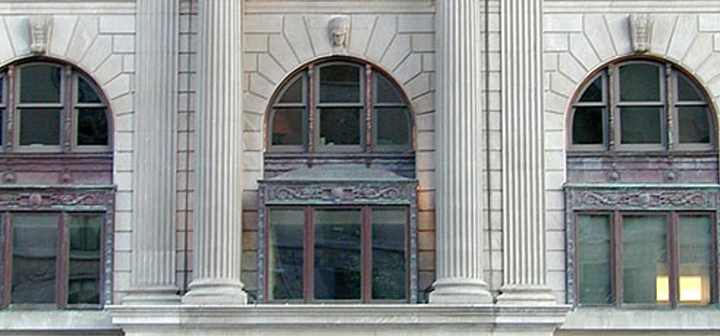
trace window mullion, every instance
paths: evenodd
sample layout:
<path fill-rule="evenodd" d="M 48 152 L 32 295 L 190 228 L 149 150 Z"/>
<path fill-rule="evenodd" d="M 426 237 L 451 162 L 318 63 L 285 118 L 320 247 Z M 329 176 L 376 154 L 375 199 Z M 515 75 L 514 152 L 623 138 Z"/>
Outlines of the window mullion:
<path fill-rule="evenodd" d="M 679 301 L 679 264 L 678 241 L 677 237 L 678 233 L 678 214 L 674 212 L 666 215 L 667 221 L 667 243 L 668 247 L 667 252 L 669 291 L 669 303 L 671 308 L 677 308 Z"/>
<path fill-rule="evenodd" d="M 14 126 L 16 125 L 15 119 L 16 109 L 16 89 L 15 66 L 11 65 L 8 69 L 8 89 L 6 120 L 6 136 L 5 151 L 12 152 L 14 148 L 15 134 Z"/>
<path fill-rule="evenodd" d="M 623 269 L 623 265 L 622 260 L 623 256 L 622 245 L 622 218 L 618 210 L 613 212 L 611 222 L 614 229 L 612 233 L 614 238 L 612 242 L 614 244 L 613 249 L 615 253 L 615 259 L 614 257 L 615 264 L 611 266 L 616 271 L 614 281 L 616 307 L 621 307 L 624 303 Z"/>
<path fill-rule="evenodd" d="M 664 89 L 666 94 L 662 98 L 665 106 L 666 120 L 667 120 L 666 124 L 667 130 L 662 134 L 666 134 L 667 140 L 667 148 L 671 151 L 675 149 L 675 141 L 678 137 L 676 125 L 676 112 L 677 110 L 674 105 L 676 99 L 675 95 L 677 78 L 670 64 L 666 64 L 666 69 L 664 81 L 665 87 Z"/>
<path fill-rule="evenodd" d="M 65 75 L 64 77 L 65 83 L 64 87 L 66 91 L 63 97 L 64 101 L 64 108 L 61 109 L 61 120 L 63 120 L 63 127 L 60 134 L 63 145 L 62 151 L 70 153 L 73 140 L 73 116 L 75 113 L 74 109 L 75 95 L 74 89 L 75 85 L 73 85 L 76 81 L 76 75 L 73 75 L 72 70 L 68 65 L 65 69 Z"/>
<path fill-rule="evenodd" d="M 371 301 L 372 291 L 371 292 L 372 280 L 372 246 L 371 217 L 370 207 L 365 205 L 362 209 L 361 218 L 361 287 L 362 285 L 361 294 L 361 301 L 365 303 Z"/>
<path fill-rule="evenodd" d="M 67 222 L 67 216 L 65 212 L 62 212 L 58 219 L 58 247 L 56 255 L 57 274 L 56 279 L 56 303 L 59 309 L 63 309 L 67 307 L 68 287 L 68 283 L 69 243 L 69 232 Z"/>
<path fill-rule="evenodd" d="M 615 151 L 616 143 L 620 143 L 617 138 L 620 132 L 617 131 L 617 107 L 618 101 L 616 101 L 615 93 L 619 88 L 619 80 L 615 79 L 617 70 L 617 66 L 610 66 L 607 71 L 607 87 L 608 113 L 608 149 L 613 152 Z"/>
<path fill-rule="evenodd" d="M 372 125 L 372 98 L 373 96 L 372 91 L 373 87 L 372 82 L 372 67 L 368 64 L 366 64 L 365 69 L 365 97 L 364 101 L 365 109 L 365 128 L 364 132 L 366 145 L 365 146 L 365 152 L 371 152 L 373 144 L 372 138 L 372 134 L 374 131 Z"/>
<path fill-rule="evenodd" d="M 0 224 L 4 224 L 2 228 L 5 239 L 4 240 L 5 244 L 4 249 L 1 250 L 4 263 L 3 273 L 0 274 L 3 286 L 0 294 L 2 297 L 0 308 L 8 308 L 11 299 L 10 292 L 11 294 L 12 272 L 12 253 L 13 247 L 12 222 L 7 212 L 3 212 L 3 220 Z"/>
<path fill-rule="evenodd" d="M 308 68 L 308 97 L 308 137 L 308 152 L 314 152 L 314 143 L 316 138 L 320 135 L 316 135 L 315 124 L 315 114 L 316 98 L 315 100 L 316 88 L 314 74 L 314 65 L 310 64 Z"/>
<path fill-rule="evenodd" d="M 303 233 L 304 231 L 304 246 L 303 253 L 304 257 L 303 264 L 303 291 L 304 301 L 307 303 L 314 301 L 314 208 L 311 206 L 307 206 L 304 210 L 305 223 Z"/>

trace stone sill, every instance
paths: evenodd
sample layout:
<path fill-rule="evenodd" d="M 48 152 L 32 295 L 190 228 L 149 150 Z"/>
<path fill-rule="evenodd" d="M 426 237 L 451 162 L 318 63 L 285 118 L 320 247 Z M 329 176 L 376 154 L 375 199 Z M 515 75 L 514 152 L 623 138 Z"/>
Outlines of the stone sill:
<path fill-rule="evenodd" d="M 531 306 L 469 305 L 451 305 L 429 304 L 417 305 L 381 304 L 345 305 L 338 304 L 310 305 L 276 305 L 272 304 L 252 305 L 153 305 L 144 306 L 118 305 L 106 307 L 114 324 L 124 328 L 151 327 L 184 327 L 199 328 L 206 327 L 219 328 L 298 327 L 332 326 L 357 327 L 459 327 L 478 326 L 487 328 L 508 327 L 532 328 L 537 327 L 554 328 L 562 324 L 570 307 L 565 305 Z"/>
<path fill-rule="evenodd" d="M 675 330 L 716 331 L 720 330 L 720 311 L 715 307 L 706 307 L 702 308 L 690 308 L 670 310 L 634 309 L 621 310 L 613 308 L 580 308 L 568 314 L 565 322 L 559 330 L 577 330 L 584 331 L 601 330 L 605 331 L 616 330 L 630 331 L 635 330 Z"/>
<path fill-rule="evenodd" d="M 30 310 L 0 310 L 0 334 L 4 331 L 27 331 L 50 330 L 60 331 L 65 330 L 103 332 L 108 332 L 119 331 L 118 327 L 113 325 L 110 317 L 106 311 L 80 311 L 62 310 L 52 311 Z"/>

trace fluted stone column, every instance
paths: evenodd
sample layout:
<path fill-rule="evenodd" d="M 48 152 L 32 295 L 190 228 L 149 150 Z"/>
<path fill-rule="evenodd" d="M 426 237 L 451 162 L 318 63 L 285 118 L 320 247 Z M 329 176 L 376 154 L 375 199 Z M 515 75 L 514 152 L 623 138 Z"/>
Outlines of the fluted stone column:
<path fill-rule="evenodd" d="M 501 10 L 502 132 L 502 158 L 503 258 L 503 284 L 497 304 L 550 304 L 555 300 L 546 284 L 545 241 L 545 189 L 543 117 L 542 20 L 542 0 L 502 0 Z"/>
<path fill-rule="evenodd" d="M 175 281 L 175 220 L 176 169 L 176 107 L 178 15 L 178 0 L 138 0 L 137 5 L 136 66 L 135 83 L 136 113 L 134 119 L 134 167 L 132 261 L 131 290 L 124 303 L 177 303 L 180 299 Z"/>
<path fill-rule="evenodd" d="M 183 301 L 190 303 L 246 303 L 246 298 L 240 278 L 241 264 L 241 224 L 242 168 L 240 163 L 242 135 L 241 80 L 241 0 L 199 0 L 199 7 L 198 84 L 197 92 L 195 169 L 194 258 L 193 280 Z"/>
<path fill-rule="evenodd" d="M 481 190 L 480 161 L 481 111 L 478 98 L 480 90 L 479 81 L 480 60 L 479 45 L 479 14 L 477 0 L 438 0 L 437 5 L 437 101 L 436 105 L 437 121 L 436 137 L 437 143 L 436 235 L 437 257 L 437 280 L 434 285 L 435 289 L 430 295 L 430 303 L 490 303 L 492 298 L 483 279 L 482 244 Z"/>

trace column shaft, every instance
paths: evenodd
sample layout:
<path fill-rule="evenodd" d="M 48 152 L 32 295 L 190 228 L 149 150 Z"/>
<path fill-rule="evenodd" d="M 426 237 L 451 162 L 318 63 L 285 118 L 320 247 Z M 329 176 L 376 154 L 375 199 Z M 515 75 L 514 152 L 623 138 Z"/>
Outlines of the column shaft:
<path fill-rule="evenodd" d="M 126 298 L 125 303 L 153 302 L 179 302 L 178 289 L 175 283 L 175 219 L 176 169 L 176 109 L 178 0 L 138 0 L 137 15 L 135 95 L 136 103 L 135 126 L 133 213 L 133 237 L 131 287 L 130 295 Z"/>
<path fill-rule="evenodd" d="M 194 220 L 194 260 L 193 279 L 190 290 L 184 298 L 184 302 L 245 303 L 246 298 L 240 278 L 241 264 L 241 224 L 242 168 L 240 163 L 242 135 L 241 80 L 241 0 L 199 0 L 199 6 L 198 85 L 197 91 L 195 173 L 196 178 Z"/>
<path fill-rule="evenodd" d="M 501 4 L 501 24 L 502 118 L 502 148 L 503 268 L 503 286 L 497 303 L 515 304 L 549 303 L 554 300 L 546 284 L 545 245 L 545 188 L 544 153 L 542 51 L 542 0 L 503 0 Z"/>
<path fill-rule="evenodd" d="M 436 231 L 437 251 L 437 280 L 434 285 L 435 289 L 430 295 L 431 303 L 490 303 L 492 298 L 483 279 L 481 197 L 482 185 L 480 160 L 481 112 L 479 101 L 479 77 L 480 67 L 479 37 L 480 32 L 477 0 L 438 0 L 437 5 L 437 70 L 438 82 L 436 99 L 437 127 L 436 131 L 437 149 Z"/>

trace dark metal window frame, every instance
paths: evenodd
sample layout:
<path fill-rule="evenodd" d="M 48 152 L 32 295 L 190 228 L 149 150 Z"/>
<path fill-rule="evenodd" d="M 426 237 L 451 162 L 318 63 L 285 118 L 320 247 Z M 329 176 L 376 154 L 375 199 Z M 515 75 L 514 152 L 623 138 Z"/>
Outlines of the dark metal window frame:
<path fill-rule="evenodd" d="M 718 288 L 720 288 L 718 269 L 718 248 L 720 242 L 717 234 L 720 230 L 720 210 L 717 205 L 720 198 L 720 185 L 712 184 L 698 185 L 608 185 L 568 184 L 565 188 L 566 212 L 566 231 L 567 303 L 579 306 L 592 306 L 626 308 L 646 308 L 661 309 L 718 307 Z M 667 305 L 623 304 L 622 281 L 622 237 L 621 228 L 623 215 L 662 215 L 667 216 L 667 242 L 669 266 L 670 301 Z M 677 295 L 678 257 L 676 244 L 678 217 L 685 215 L 710 215 L 712 222 L 712 260 L 710 298 L 710 305 L 698 307 L 679 304 Z M 577 217 L 580 215 L 609 215 L 611 250 L 611 289 L 614 300 L 612 304 L 602 305 L 580 304 L 578 254 L 577 244 L 578 240 Z"/>
<path fill-rule="evenodd" d="M 265 217 L 270 218 L 271 210 L 302 210 L 304 214 L 303 235 L 303 300 L 275 300 L 275 302 L 300 302 L 311 303 L 332 302 L 383 303 L 397 303 L 408 302 L 410 297 L 409 282 L 410 266 L 409 211 L 409 207 L 405 206 L 350 205 L 330 206 L 309 206 L 295 206 L 287 207 L 279 206 L 267 207 Z M 314 219 L 315 210 L 360 210 L 361 224 L 361 296 L 360 300 L 319 300 L 314 298 L 314 262 L 315 258 Z M 384 300 L 372 299 L 372 210 L 404 210 L 406 214 L 404 250 L 405 254 L 406 289 L 405 300 Z M 270 239 L 269 235 L 265 235 L 265 255 L 269 255 Z M 269 285 L 269 276 L 266 275 L 264 286 L 265 290 L 264 297 L 268 297 Z M 269 260 L 265 260 L 264 268 L 269 272 Z"/>
<path fill-rule="evenodd" d="M 112 253 L 113 249 L 114 207 L 115 188 L 111 186 L 16 186 L 0 185 L 0 243 L 0 275 L 2 275 L 0 283 L 0 308 L 65 309 L 98 309 L 105 305 L 112 303 L 112 276 L 113 262 Z M 12 218 L 18 214 L 31 215 L 58 215 L 58 242 L 56 258 L 56 297 L 55 304 L 11 304 L 12 262 L 13 247 L 12 236 Z M 103 215 L 103 223 L 101 233 L 100 288 L 100 304 L 85 304 L 71 305 L 67 304 L 69 249 L 69 218 L 73 216 L 96 215 Z"/>
<path fill-rule="evenodd" d="M 2 135 L 3 142 L 0 147 L 6 153 L 14 152 L 21 153 L 109 153 L 112 149 L 111 144 L 113 143 L 112 120 L 108 102 L 103 92 L 93 80 L 76 67 L 66 63 L 50 59 L 42 58 L 9 65 L 0 73 L 0 79 L 3 83 L 1 93 L 3 97 L 0 109 L 4 112 L 2 116 Z M 24 146 L 20 145 L 20 115 L 17 110 L 24 107 L 51 108 L 60 108 L 60 116 L 59 145 Z M 19 73 L 22 68 L 35 65 L 48 65 L 61 69 L 60 103 L 22 103 L 18 93 L 20 89 Z M 77 140 L 78 112 L 82 108 L 101 108 L 105 109 L 108 132 L 108 145 L 79 145 Z M 78 83 L 81 78 L 91 86 L 101 101 L 100 103 L 82 103 L 78 101 Z"/>
<path fill-rule="evenodd" d="M 715 112 L 710 98 L 693 77 L 675 65 L 663 60 L 659 60 L 651 58 L 627 58 L 608 64 L 589 77 L 573 99 L 572 110 L 568 122 L 569 128 L 567 143 L 570 152 L 677 152 L 689 152 L 711 151 L 715 148 L 716 138 L 716 120 L 711 117 L 709 121 L 710 139 L 707 144 L 697 143 L 690 143 L 684 144 L 679 142 L 678 109 L 683 106 L 706 106 L 709 116 L 714 116 Z M 661 143 L 657 144 L 621 144 L 621 137 L 620 108 L 626 106 L 649 106 L 662 107 Z M 630 64 L 647 64 L 655 66 L 661 71 L 660 78 L 660 102 L 621 102 L 620 97 L 619 67 Z M 573 126 L 575 110 L 580 107 L 594 107 L 603 108 L 603 144 L 574 144 Z M 679 75 L 685 76 L 698 92 L 703 99 L 703 102 L 678 102 L 677 85 Z M 602 102 L 579 102 L 580 98 L 598 77 L 602 79 L 602 85 L 603 93 Z"/>
<path fill-rule="evenodd" d="M 307 154 L 318 153 L 338 153 L 411 152 L 415 147 L 413 114 L 408 100 L 396 82 L 377 67 L 365 62 L 349 58 L 332 58 L 318 60 L 307 65 L 289 76 L 285 83 L 280 85 L 281 90 L 272 98 L 266 123 L 266 151 L 270 153 L 303 153 Z M 360 108 L 360 145 L 345 145 L 325 146 L 320 143 L 320 131 L 319 118 L 321 109 L 332 107 L 355 107 Z M 355 67 L 361 72 L 360 79 L 360 87 L 361 101 L 357 103 L 321 103 L 319 99 L 320 82 L 318 78 L 320 69 L 334 65 L 347 65 Z M 378 119 L 374 115 L 374 107 L 402 107 L 407 108 L 409 116 L 408 135 L 408 145 L 377 145 L 376 123 Z M 304 143 L 300 146 L 294 145 L 272 145 L 274 116 L 277 109 L 290 107 L 299 108 L 304 108 L 302 134 Z M 395 87 L 396 91 L 403 99 L 403 104 L 381 103 L 376 103 L 375 80 L 376 75 L 382 75 Z M 299 75 L 302 82 L 303 98 L 303 103 L 280 103 L 279 101 Z"/>

